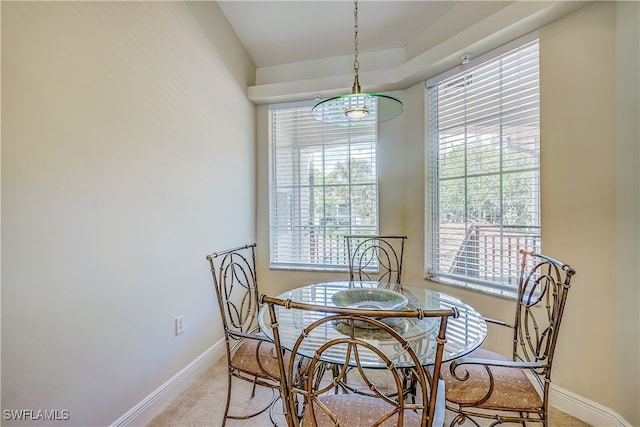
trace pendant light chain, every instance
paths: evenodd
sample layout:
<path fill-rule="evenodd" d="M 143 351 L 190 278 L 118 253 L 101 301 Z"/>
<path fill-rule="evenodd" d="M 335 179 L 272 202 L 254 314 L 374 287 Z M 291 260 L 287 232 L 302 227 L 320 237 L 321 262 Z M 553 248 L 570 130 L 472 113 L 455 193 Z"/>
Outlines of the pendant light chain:
<path fill-rule="evenodd" d="M 354 83 L 352 89 L 352 93 L 356 94 L 361 92 L 359 81 L 359 77 L 358 44 L 358 29 L 359 31 L 358 22 L 358 0 L 354 0 Z"/>
<path fill-rule="evenodd" d="M 372 119 L 377 122 L 382 122 L 395 118 L 405 110 L 401 101 L 390 96 L 373 93 L 362 93 L 359 81 L 359 62 L 358 57 L 359 53 L 358 38 L 359 31 L 358 18 L 358 0 L 353 0 L 354 6 L 354 60 L 353 64 L 354 78 L 352 93 L 334 97 L 321 101 L 314 105 L 311 112 L 316 120 L 340 126 L 353 126 L 359 121 L 365 125 L 370 124 Z"/>

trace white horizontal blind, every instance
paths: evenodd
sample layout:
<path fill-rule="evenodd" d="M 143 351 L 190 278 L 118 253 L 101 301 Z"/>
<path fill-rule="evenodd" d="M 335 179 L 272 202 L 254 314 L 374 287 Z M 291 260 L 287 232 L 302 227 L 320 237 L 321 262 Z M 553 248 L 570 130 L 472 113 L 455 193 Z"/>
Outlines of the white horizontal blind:
<path fill-rule="evenodd" d="M 519 248 L 538 251 L 540 246 L 539 123 L 539 89 L 538 40 L 533 41 L 437 82 L 427 89 L 429 134 L 427 145 L 431 155 L 429 199 L 431 203 L 430 234 L 427 238 L 428 277 L 510 294 L 517 288 Z"/>
<path fill-rule="evenodd" d="M 296 103 L 271 105 L 269 111 L 270 217 L 270 264 L 272 268 L 311 269 L 343 269 L 348 267 L 347 249 L 344 236 L 348 234 L 376 234 L 378 228 L 377 201 L 378 197 L 376 152 L 377 130 L 375 105 L 366 120 L 353 121 L 347 126 L 333 125 L 318 121 L 311 114 L 312 103 Z"/>

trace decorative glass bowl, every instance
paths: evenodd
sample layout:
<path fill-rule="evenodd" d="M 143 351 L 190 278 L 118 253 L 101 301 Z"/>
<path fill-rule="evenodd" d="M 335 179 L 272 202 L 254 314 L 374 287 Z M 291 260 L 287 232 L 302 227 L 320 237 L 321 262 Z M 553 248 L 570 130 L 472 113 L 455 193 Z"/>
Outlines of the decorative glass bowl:
<path fill-rule="evenodd" d="M 377 288 L 353 288 L 336 292 L 332 297 L 332 302 L 338 307 L 342 307 L 362 309 L 381 310 L 394 310 L 402 308 L 407 305 L 408 301 L 407 297 L 397 292 L 389 290 Z"/>

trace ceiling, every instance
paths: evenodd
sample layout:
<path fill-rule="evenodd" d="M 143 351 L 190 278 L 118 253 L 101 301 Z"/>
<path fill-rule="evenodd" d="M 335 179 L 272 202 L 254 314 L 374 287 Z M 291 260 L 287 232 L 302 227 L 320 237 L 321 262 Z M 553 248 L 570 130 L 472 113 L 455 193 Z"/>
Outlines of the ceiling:
<path fill-rule="evenodd" d="M 358 40 L 361 83 L 364 90 L 386 91 L 404 89 L 421 80 L 460 64 L 460 54 L 468 53 L 475 57 L 544 25 L 583 6 L 587 2 L 573 1 L 444 1 L 358 0 Z M 217 1 L 222 11 L 256 66 L 256 84 L 248 89 L 249 98 L 258 103 L 307 98 L 312 95 L 333 96 L 350 88 L 353 78 L 354 30 L 354 3 L 348 0 L 246 1 Z"/>
<path fill-rule="evenodd" d="M 219 1 L 220 7 L 247 50 L 257 67 L 261 67 L 350 54 L 354 53 L 354 5 L 351 0 L 334 1 Z M 358 4 L 359 50 L 363 52 L 403 47 L 416 38 L 427 28 L 452 9 L 456 2 L 438 1 L 374 1 L 360 0 Z M 506 2 L 482 2 L 485 10 L 492 10 L 507 4 Z"/>

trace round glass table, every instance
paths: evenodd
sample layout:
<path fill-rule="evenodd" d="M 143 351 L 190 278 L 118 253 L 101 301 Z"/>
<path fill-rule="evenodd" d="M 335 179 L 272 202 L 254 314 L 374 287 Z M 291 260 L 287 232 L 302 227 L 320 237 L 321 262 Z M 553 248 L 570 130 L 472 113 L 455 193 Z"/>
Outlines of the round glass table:
<path fill-rule="evenodd" d="M 414 286 L 400 285 L 370 281 L 332 281 L 308 285 L 282 293 L 276 297 L 285 300 L 289 299 L 302 303 L 336 307 L 334 300 L 340 303 L 340 298 L 333 298 L 336 293 L 351 289 L 384 289 L 400 293 L 408 299 L 404 309 L 421 308 L 426 310 L 458 308 L 459 318 L 449 318 L 446 334 L 447 341 L 444 347 L 444 361 L 451 360 L 469 353 L 481 345 L 486 336 L 486 323 L 482 316 L 472 307 L 456 298 L 446 294 Z M 436 344 L 436 340 L 440 317 L 419 319 L 385 319 L 385 321 L 403 336 L 412 346 L 423 366 L 432 365 Z M 293 309 L 276 306 L 276 312 L 282 346 L 290 350 L 304 328 L 316 320 L 328 314 L 324 313 Z M 337 323 L 326 323 L 324 327 L 314 330 L 313 334 L 297 352 L 303 356 L 312 357 L 315 350 L 326 341 L 348 334 L 348 326 Z M 362 328 L 357 337 L 371 342 L 393 360 L 398 368 L 415 366 L 411 360 L 399 360 L 393 355 L 401 353 L 397 347 L 397 341 L 386 339 L 378 330 Z M 261 308 L 259 319 L 261 329 L 268 337 L 273 338 L 267 305 Z M 379 358 L 373 357 L 369 360 L 365 356 L 361 362 L 361 366 L 369 368 L 385 368 Z M 329 353 L 323 356 L 323 361 L 330 363 L 344 363 L 345 354 Z"/>

